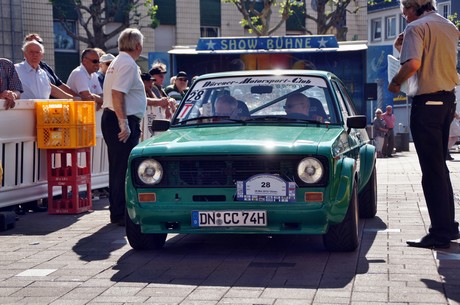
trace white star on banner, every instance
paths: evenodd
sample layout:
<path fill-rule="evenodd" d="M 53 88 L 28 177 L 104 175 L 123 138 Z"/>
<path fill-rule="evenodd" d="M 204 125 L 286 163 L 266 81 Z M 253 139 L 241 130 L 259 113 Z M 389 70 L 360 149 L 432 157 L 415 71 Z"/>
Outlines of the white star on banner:
<path fill-rule="evenodd" d="M 319 47 L 321 48 L 325 48 L 328 41 L 323 38 L 325 37 L 323 37 L 318 41 L 319 43 Z"/>
<path fill-rule="evenodd" d="M 214 47 L 216 43 L 214 43 L 211 39 L 210 41 L 206 43 L 208 50 L 210 50 L 208 49 L 214 50 Z"/>

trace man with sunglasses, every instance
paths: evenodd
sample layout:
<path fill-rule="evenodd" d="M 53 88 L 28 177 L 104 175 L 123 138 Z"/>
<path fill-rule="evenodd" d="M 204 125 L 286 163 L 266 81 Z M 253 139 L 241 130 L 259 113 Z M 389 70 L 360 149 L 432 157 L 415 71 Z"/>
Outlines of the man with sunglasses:
<path fill-rule="evenodd" d="M 308 98 L 308 97 L 301 93 L 297 92 L 292 94 L 287 97 L 286 102 L 284 106 L 285 111 L 288 117 L 296 119 L 309 119 L 309 112 L 310 104 Z"/>
<path fill-rule="evenodd" d="M 99 69 L 100 60 L 98 52 L 91 48 L 86 48 L 81 55 L 81 65 L 74 69 L 68 77 L 67 84 L 72 90 L 78 93 L 82 100 L 88 101 L 93 99 L 96 103 L 96 108 L 98 111 L 101 107 L 103 102 L 102 97 L 103 91 L 99 82 L 97 72 Z"/>
<path fill-rule="evenodd" d="M 188 88 L 188 80 L 186 72 L 182 71 L 180 71 L 176 76 L 173 84 L 169 85 L 165 89 L 166 94 L 171 97 L 178 101 L 182 100 L 186 93 Z"/>
<path fill-rule="evenodd" d="M 454 116 L 456 99 L 454 89 L 460 82 L 456 69 L 457 61 L 457 46 L 460 36 L 460 32 L 454 24 L 436 12 L 436 0 L 401 0 L 401 10 L 408 23 L 404 33 L 399 35 L 395 42 L 395 48 L 400 51 L 401 68 L 391 81 L 388 88 L 390 92 L 398 93 L 403 82 L 408 81 L 408 90 L 407 95 L 411 105 L 410 127 L 417 154 L 422 172 L 422 185 L 431 223 L 428 234 L 417 240 L 408 240 L 407 244 L 412 247 L 431 248 L 450 248 L 450 241 L 459 238 L 458 222 L 455 221 L 455 205 L 449 171 L 445 161 L 448 150 L 448 142 L 450 125 Z"/>

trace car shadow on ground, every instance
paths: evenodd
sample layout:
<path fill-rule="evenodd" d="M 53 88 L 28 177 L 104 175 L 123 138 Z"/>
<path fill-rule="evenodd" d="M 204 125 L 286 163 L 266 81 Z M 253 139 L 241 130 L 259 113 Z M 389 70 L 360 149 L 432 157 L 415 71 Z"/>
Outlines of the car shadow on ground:
<path fill-rule="evenodd" d="M 324 248 L 321 236 L 303 235 L 178 235 L 170 236 L 163 249 L 155 251 L 140 251 L 130 250 L 120 257 L 113 269 L 117 271 L 110 280 L 118 282 L 136 282 L 162 284 L 221 286 L 258 287 L 325 288 L 340 288 L 349 285 L 357 273 L 366 273 L 370 264 L 382 262 L 374 260 L 367 260 L 366 256 L 378 231 L 387 228 L 379 217 L 369 220 L 360 220 L 360 246 L 356 251 L 347 253 L 330 253 Z"/>

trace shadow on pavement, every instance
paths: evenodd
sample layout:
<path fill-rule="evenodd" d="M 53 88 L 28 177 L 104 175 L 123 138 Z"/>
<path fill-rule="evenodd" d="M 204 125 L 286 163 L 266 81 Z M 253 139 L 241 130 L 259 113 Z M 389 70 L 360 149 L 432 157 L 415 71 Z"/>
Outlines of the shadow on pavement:
<path fill-rule="evenodd" d="M 51 215 L 47 213 L 46 208 L 43 211 L 37 212 L 28 211 L 23 214 L 17 216 L 14 228 L 0 232 L 0 236 L 15 235 L 46 235 L 69 227 L 91 212 L 87 212 L 78 214 L 71 214 Z M 109 202 L 105 199 L 103 200 L 93 200 L 93 211 L 105 209 Z"/>
<path fill-rule="evenodd" d="M 453 300 L 457 303 L 460 303 L 460 244 L 457 242 L 452 242 L 450 248 L 446 250 L 440 251 L 436 251 L 436 257 L 439 261 L 438 272 L 442 277 L 442 281 L 435 281 L 431 279 L 422 279 L 422 281 L 426 286 L 427 288 L 438 291 L 442 294 L 445 294 L 449 300 Z"/>
<path fill-rule="evenodd" d="M 260 287 L 342 288 L 350 284 L 357 273 L 367 272 L 370 263 L 380 263 L 366 260 L 366 255 L 378 231 L 386 228 L 380 218 L 369 220 L 361 220 L 360 225 L 361 244 L 359 249 L 350 253 L 331 253 L 326 251 L 323 245 L 321 236 L 303 235 L 188 235 L 176 235 L 168 239 L 163 249 L 156 251 L 129 251 L 122 256 L 114 268 L 117 272 L 110 280 L 118 282 L 134 282 L 185 285 Z"/>

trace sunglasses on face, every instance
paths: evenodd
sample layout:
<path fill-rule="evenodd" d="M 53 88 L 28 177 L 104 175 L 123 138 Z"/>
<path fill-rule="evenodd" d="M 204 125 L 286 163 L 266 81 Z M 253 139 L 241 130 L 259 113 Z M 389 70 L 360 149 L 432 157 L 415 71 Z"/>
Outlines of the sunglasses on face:
<path fill-rule="evenodd" d="M 301 105 L 299 104 L 291 104 L 287 105 L 284 105 L 283 108 L 286 109 L 290 109 L 298 105 Z"/>
<path fill-rule="evenodd" d="M 93 59 L 85 58 L 94 64 L 99 64 L 100 63 L 99 59 Z"/>
<path fill-rule="evenodd" d="M 185 82 L 188 81 L 186 78 L 177 78 L 177 80 Z"/>
<path fill-rule="evenodd" d="M 108 62 L 104 63 L 106 66 L 108 66 L 112 63 L 111 62 Z"/>

